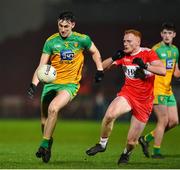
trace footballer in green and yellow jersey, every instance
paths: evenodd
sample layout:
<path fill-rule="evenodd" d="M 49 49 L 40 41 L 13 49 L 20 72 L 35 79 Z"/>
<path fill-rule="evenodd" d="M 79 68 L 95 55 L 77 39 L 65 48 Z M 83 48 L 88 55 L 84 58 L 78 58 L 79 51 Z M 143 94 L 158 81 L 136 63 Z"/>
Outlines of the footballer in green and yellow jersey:
<path fill-rule="evenodd" d="M 166 68 L 166 76 L 164 77 L 157 75 L 155 75 L 154 87 L 154 104 L 153 108 L 155 113 L 157 117 L 157 124 L 154 130 L 144 136 L 139 137 L 139 142 L 141 145 L 145 156 L 148 157 L 150 156 L 148 150 L 149 142 L 154 141 L 152 158 L 156 158 L 158 159 L 163 158 L 163 156 L 160 151 L 160 147 L 162 142 L 164 133 L 171 129 L 177 125 L 179 121 L 178 117 L 178 113 L 176 100 L 172 90 L 171 82 L 173 76 L 178 77 L 180 77 L 179 62 L 179 53 L 178 48 L 174 45 L 172 44 L 174 39 L 176 35 L 175 27 L 173 23 L 164 23 L 162 26 L 161 31 L 161 35 L 162 41 L 155 45 L 153 48 L 158 55 L 160 59 L 164 64 Z"/>
<path fill-rule="evenodd" d="M 31 85 L 28 90 L 28 94 L 30 98 L 33 98 L 36 88 L 39 83 L 37 76 L 37 70 L 41 65 L 49 63 L 56 68 L 57 75 L 56 80 L 49 84 L 45 84 L 42 92 L 41 99 L 41 121 L 43 137 L 41 144 L 36 153 L 37 158 L 42 158 L 42 161 L 47 163 L 51 157 L 51 148 L 53 141 L 52 135 L 57 121 L 59 111 L 73 99 L 76 95 L 78 91 L 79 87 L 79 82 L 81 79 L 82 70 L 84 62 L 84 58 L 83 51 L 85 50 L 89 51 L 96 65 L 97 71 L 96 70 L 95 81 L 99 83 L 102 79 L 104 74 L 103 69 L 101 58 L 99 51 L 88 35 L 82 34 L 72 31 L 75 26 L 75 18 L 72 12 L 67 11 L 60 14 L 57 23 L 59 32 L 54 34 L 47 39 L 44 45 L 39 65 L 36 70 L 33 76 Z"/>
<path fill-rule="evenodd" d="M 51 65 L 55 67 L 57 72 L 57 77 L 55 81 L 52 83 L 57 84 L 64 84 L 71 83 L 78 84 L 81 78 L 81 74 L 84 61 L 84 58 L 83 51 L 90 48 L 92 44 L 92 42 L 89 36 L 75 32 L 72 32 L 70 36 L 65 39 L 60 36 L 59 33 L 57 33 L 49 37 L 45 43 L 43 50 L 43 53 L 49 54 L 50 56 Z"/>
<path fill-rule="evenodd" d="M 176 65 L 178 61 L 179 56 L 179 52 L 177 47 L 174 45 L 168 45 L 163 42 L 159 42 L 161 43 L 156 44 L 153 48 L 158 55 L 160 59 L 164 64 L 166 68 L 166 76 L 161 76 L 157 75 L 155 76 L 154 91 L 155 96 L 158 95 L 171 95 L 173 94 L 172 91 L 171 83 L 175 68 Z"/>

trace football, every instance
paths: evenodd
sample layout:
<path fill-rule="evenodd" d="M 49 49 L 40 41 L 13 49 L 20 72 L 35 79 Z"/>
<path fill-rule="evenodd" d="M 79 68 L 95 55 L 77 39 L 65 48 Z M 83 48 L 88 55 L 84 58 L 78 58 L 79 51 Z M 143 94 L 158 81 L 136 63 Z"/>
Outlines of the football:
<path fill-rule="evenodd" d="M 40 82 L 45 83 L 49 83 L 53 82 L 56 78 L 57 74 L 56 70 L 53 66 L 46 64 L 41 66 L 40 66 L 37 71 L 37 76 Z"/>

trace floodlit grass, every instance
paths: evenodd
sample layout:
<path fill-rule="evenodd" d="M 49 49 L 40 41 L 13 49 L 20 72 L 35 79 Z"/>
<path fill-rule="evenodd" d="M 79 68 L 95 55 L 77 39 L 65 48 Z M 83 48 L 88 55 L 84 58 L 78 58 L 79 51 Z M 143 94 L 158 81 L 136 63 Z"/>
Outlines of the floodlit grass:
<path fill-rule="evenodd" d="M 5 169 L 13 168 L 21 169 L 19 168 L 36 169 L 81 169 L 114 169 L 118 168 L 123 169 L 163 169 L 180 168 L 180 130 L 179 126 L 174 129 L 165 135 L 162 147 L 162 153 L 166 156 L 165 159 L 161 160 L 148 159 L 143 156 L 140 146 L 137 147 L 132 154 L 129 163 L 126 165 L 117 166 L 117 161 L 125 145 L 129 123 L 116 122 L 113 132 L 110 138 L 106 152 L 98 154 L 92 157 L 88 157 L 85 153 L 85 150 L 99 141 L 100 122 L 78 121 L 58 121 L 54 135 L 54 142 L 52 150 L 52 157 L 49 163 L 45 163 L 35 157 L 35 153 L 41 141 L 41 137 L 40 122 L 37 120 L 0 120 L 0 168 Z M 154 128 L 154 124 L 148 124 L 144 133 Z"/>

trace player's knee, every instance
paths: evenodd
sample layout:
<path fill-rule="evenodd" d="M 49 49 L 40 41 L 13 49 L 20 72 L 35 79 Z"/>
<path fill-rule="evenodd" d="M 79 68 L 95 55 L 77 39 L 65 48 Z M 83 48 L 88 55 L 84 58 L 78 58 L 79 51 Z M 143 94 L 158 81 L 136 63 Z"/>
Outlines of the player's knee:
<path fill-rule="evenodd" d="M 111 114 L 107 114 L 105 117 L 105 121 L 109 123 L 110 122 L 114 121 L 115 120 L 115 116 Z"/>
<path fill-rule="evenodd" d="M 58 114 L 58 109 L 56 107 L 52 106 L 50 108 L 49 106 L 48 113 L 48 117 L 56 118 Z"/>
<path fill-rule="evenodd" d="M 178 125 L 179 123 L 179 121 L 177 120 L 171 120 L 168 125 L 169 125 L 170 128 L 172 128 Z"/>
<path fill-rule="evenodd" d="M 165 128 L 168 124 L 168 119 L 165 119 L 163 123 L 163 124 Z"/>
<path fill-rule="evenodd" d="M 158 124 L 161 126 L 166 127 L 167 126 L 169 121 L 168 122 L 168 117 L 164 116 L 159 120 L 158 119 Z"/>

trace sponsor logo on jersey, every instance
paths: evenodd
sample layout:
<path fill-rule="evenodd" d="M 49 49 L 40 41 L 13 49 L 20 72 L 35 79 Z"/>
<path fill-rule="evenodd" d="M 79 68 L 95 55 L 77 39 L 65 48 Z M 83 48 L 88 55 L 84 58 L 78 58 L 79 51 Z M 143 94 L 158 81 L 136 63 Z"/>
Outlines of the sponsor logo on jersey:
<path fill-rule="evenodd" d="M 131 79 L 134 78 L 134 73 L 136 69 L 137 66 L 123 66 L 123 69 L 126 77 L 131 78 Z"/>
<path fill-rule="evenodd" d="M 62 46 L 60 44 L 56 44 L 55 43 L 54 48 L 60 48 Z"/>
<path fill-rule="evenodd" d="M 71 50 L 64 50 L 60 51 L 60 54 L 61 60 L 72 60 L 74 56 L 74 52 Z"/>
<path fill-rule="evenodd" d="M 166 69 L 172 69 L 173 67 L 173 59 L 166 59 Z"/>
<path fill-rule="evenodd" d="M 122 67 L 126 77 L 133 79 L 135 78 L 135 73 L 136 69 L 140 66 L 124 66 Z M 153 75 L 154 74 L 146 70 L 144 70 L 145 75 L 150 76 L 151 76 Z"/>
<path fill-rule="evenodd" d="M 166 57 L 166 53 L 161 53 L 162 58 L 163 57 Z"/>

